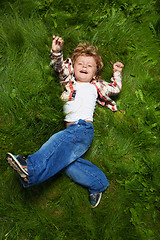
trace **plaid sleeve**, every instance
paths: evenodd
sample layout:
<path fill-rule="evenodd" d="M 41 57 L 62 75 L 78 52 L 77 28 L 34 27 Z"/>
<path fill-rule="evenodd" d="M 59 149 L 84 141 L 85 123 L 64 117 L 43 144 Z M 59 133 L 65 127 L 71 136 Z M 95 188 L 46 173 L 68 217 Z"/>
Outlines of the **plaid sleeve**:
<path fill-rule="evenodd" d="M 68 59 L 65 62 L 63 59 L 63 54 L 62 52 L 56 53 L 51 50 L 50 55 L 50 60 L 51 58 L 50 65 L 53 69 L 54 68 L 55 71 L 59 73 L 59 77 L 62 82 L 66 82 L 65 81 L 71 73 L 72 71 L 72 67 Z"/>
<path fill-rule="evenodd" d="M 92 82 L 95 86 L 97 88 L 98 96 L 97 102 L 103 106 L 106 106 L 113 111 L 117 111 L 117 108 L 116 103 L 109 97 L 119 94 L 122 88 L 122 74 L 121 72 L 114 69 L 113 72 L 113 77 L 111 78 L 111 82 L 109 83 L 103 80 L 93 81 Z"/>
<path fill-rule="evenodd" d="M 109 83 L 107 83 L 106 88 L 106 92 L 108 96 L 112 96 L 116 95 L 120 93 L 122 88 L 122 72 L 118 71 L 114 69 L 113 72 L 113 77 L 111 78 L 111 82 Z"/>

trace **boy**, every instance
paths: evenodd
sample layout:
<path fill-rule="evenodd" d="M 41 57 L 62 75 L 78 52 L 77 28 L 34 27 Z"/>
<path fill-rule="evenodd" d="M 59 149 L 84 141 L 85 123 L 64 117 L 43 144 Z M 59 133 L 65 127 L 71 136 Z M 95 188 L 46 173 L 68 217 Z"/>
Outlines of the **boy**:
<path fill-rule="evenodd" d="M 107 188 L 108 184 L 107 178 L 101 170 L 88 161 L 81 158 L 90 146 L 93 139 L 93 115 L 96 102 L 98 102 L 104 106 L 105 105 L 113 111 L 117 110 L 116 103 L 108 96 L 117 94 L 120 92 L 122 85 L 122 75 L 121 75 L 123 64 L 118 62 L 113 65 L 113 77 L 110 84 L 100 79 L 99 75 L 103 65 L 102 59 L 98 52 L 96 47 L 85 44 L 79 44 L 74 51 L 71 59 L 68 58 L 64 63 L 63 59 L 62 50 L 64 42 L 63 39 L 58 36 L 53 36 L 52 47 L 50 55 L 51 59 L 50 65 L 59 73 L 60 80 L 64 90 L 60 98 L 65 101 L 64 110 L 66 114 L 65 120 L 66 124 L 66 129 L 55 134 L 45 143 L 42 146 L 38 151 L 33 154 L 29 155 L 27 159 L 18 155 L 16 156 L 8 153 L 6 158 L 11 167 L 19 174 L 22 183 L 24 187 L 32 186 L 42 182 L 54 175 L 61 170 L 64 169 L 67 175 L 77 183 L 89 189 L 89 199 L 93 208 L 99 204 L 103 191 Z"/>

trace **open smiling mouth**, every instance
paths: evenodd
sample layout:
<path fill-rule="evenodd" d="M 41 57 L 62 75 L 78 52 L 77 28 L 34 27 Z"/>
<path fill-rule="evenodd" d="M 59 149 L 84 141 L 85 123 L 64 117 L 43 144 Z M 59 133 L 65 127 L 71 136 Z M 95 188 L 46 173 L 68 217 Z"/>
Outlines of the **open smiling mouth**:
<path fill-rule="evenodd" d="M 86 71 L 80 71 L 80 73 L 88 74 L 88 72 Z"/>

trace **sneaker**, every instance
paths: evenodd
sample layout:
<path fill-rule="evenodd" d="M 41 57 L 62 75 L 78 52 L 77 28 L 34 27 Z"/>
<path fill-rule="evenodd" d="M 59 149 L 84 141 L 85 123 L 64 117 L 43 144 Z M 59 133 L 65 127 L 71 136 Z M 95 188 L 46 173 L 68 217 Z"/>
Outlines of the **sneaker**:
<path fill-rule="evenodd" d="M 28 183 L 28 176 L 29 176 L 27 168 L 27 162 L 24 156 L 23 158 L 21 155 L 17 155 L 17 156 L 10 153 L 7 153 L 6 157 L 6 161 L 7 160 L 9 165 L 20 175 L 20 177 L 24 179 L 24 181 L 27 181 Z"/>
<path fill-rule="evenodd" d="M 92 206 L 90 207 L 94 208 L 97 207 L 100 202 L 102 196 L 102 192 L 99 193 L 91 194 L 90 193 L 89 198 L 90 202 Z"/>

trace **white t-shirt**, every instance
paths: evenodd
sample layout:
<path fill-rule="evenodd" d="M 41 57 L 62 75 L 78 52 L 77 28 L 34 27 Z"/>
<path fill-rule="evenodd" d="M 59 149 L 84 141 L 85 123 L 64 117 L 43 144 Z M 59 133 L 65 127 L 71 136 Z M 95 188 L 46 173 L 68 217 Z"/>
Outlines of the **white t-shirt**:
<path fill-rule="evenodd" d="M 97 98 L 98 96 L 96 87 L 93 84 L 89 83 L 82 83 L 76 82 L 76 95 L 74 100 L 66 102 L 64 106 L 64 111 L 66 114 L 65 121 L 68 122 L 74 122 L 79 120 L 80 119 L 84 120 L 93 121 L 93 115 L 96 103 Z"/>

